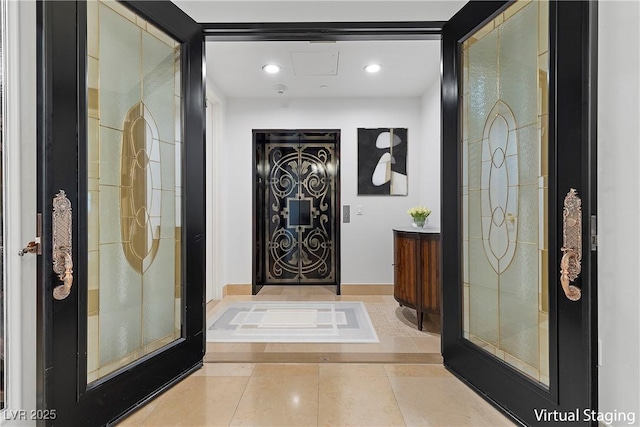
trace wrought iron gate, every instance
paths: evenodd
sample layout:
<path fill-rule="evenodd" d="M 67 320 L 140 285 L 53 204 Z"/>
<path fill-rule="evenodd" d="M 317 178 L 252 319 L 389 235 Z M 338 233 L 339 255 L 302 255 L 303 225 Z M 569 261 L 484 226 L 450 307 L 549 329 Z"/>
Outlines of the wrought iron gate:
<path fill-rule="evenodd" d="M 254 131 L 254 142 L 256 146 L 256 176 L 257 180 L 256 209 L 257 219 L 256 248 L 259 248 L 255 285 L 259 287 L 266 284 L 338 284 L 338 251 L 339 223 L 337 218 L 338 200 L 338 147 L 339 131 Z"/>

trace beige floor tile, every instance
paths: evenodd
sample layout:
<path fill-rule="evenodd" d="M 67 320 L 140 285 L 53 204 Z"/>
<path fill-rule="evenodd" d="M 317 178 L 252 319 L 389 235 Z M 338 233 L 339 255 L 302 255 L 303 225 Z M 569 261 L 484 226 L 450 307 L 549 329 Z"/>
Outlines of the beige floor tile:
<path fill-rule="evenodd" d="M 318 376 L 318 364 L 299 364 L 293 363 L 281 364 L 275 363 L 273 364 L 257 364 L 253 372 L 253 377 L 264 376 Z"/>
<path fill-rule="evenodd" d="M 139 427 L 145 425 L 145 421 L 149 416 L 158 406 L 165 397 L 167 393 L 164 393 L 147 403 L 139 409 L 134 412 L 124 419 L 124 420 L 117 424 L 117 427 Z"/>
<path fill-rule="evenodd" d="M 191 375 L 193 376 L 251 376 L 255 365 L 250 363 L 204 363 L 202 368 Z"/>
<path fill-rule="evenodd" d="M 230 425 L 259 426 L 315 426 L 317 422 L 318 410 L 318 376 L 310 375 L 302 376 L 255 376 L 251 378 L 239 403 Z"/>
<path fill-rule="evenodd" d="M 251 301 L 253 300 L 253 296 L 249 295 L 229 295 L 225 297 L 224 297 L 222 301 L 223 304 L 218 304 L 217 307 L 223 306 L 225 302 L 229 302 L 231 301 L 235 302 L 240 301 Z"/>
<path fill-rule="evenodd" d="M 411 337 L 383 336 L 379 336 L 379 343 L 347 344 L 341 344 L 341 348 L 340 351 L 344 352 L 365 353 L 416 353 L 419 351 Z"/>
<path fill-rule="evenodd" d="M 301 297 L 297 297 L 299 301 L 335 301 L 337 300 L 335 295 L 302 295 Z"/>
<path fill-rule="evenodd" d="M 259 292 L 258 293 L 259 296 L 270 295 L 281 295 L 284 288 L 283 286 L 263 286 Z"/>
<path fill-rule="evenodd" d="M 425 336 L 423 337 L 412 337 L 412 339 L 417 348 L 418 352 L 433 353 L 441 353 L 441 340 L 439 336 Z"/>
<path fill-rule="evenodd" d="M 337 363 L 333 364 L 323 364 L 319 365 L 319 376 L 338 376 L 359 377 L 386 376 L 384 365 L 376 364 L 346 364 Z"/>
<path fill-rule="evenodd" d="M 208 342 L 206 346 L 207 352 L 264 352 L 267 344 L 265 343 L 228 343 Z"/>
<path fill-rule="evenodd" d="M 355 343 L 351 344 L 340 344 L 339 352 L 346 353 L 379 353 L 383 352 L 383 346 L 379 343 Z"/>
<path fill-rule="evenodd" d="M 343 376 L 320 376 L 319 395 L 318 426 L 405 426 L 404 421 L 397 403 L 387 378 L 382 376 L 359 377 L 355 381 L 353 377 Z"/>
<path fill-rule="evenodd" d="M 410 353 L 417 352 L 417 348 L 413 339 L 413 337 L 399 337 L 393 336 L 391 337 L 384 336 L 380 337 L 380 344 L 382 348 L 381 352 L 402 353 Z"/>
<path fill-rule="evenodd" d="M 271 286 L 263 288 L 258 296 L 228 296 L 208 311 L 208 316 L 220 309 L 225 302 L 259 300 L 271 301 L 310 300 L 325 301 L 329 300 L 364 301 L 386 312 L 385 304 L 394 304 L 388 314 L 397 327 L 390 335 L 379 334 L 380 342 L 369 344 L 245 343 L 206 343 L 209 354 L 282 354 L 284 358 L 269 361 L 282 363 L 205 363 L 204 367 L 124 420 L 122 426 L 242 425 L 299 426 L 350 426 L 436 425 L 441 426 L 499 426 L 514 425 L 500 413 L 459 381 L 440 364 L 412 364 L 416 361 L 402 359 L 401 364 L 360 363 L 287 363 L 286 353 L 305 355 L 342 352 L 348 356 L 356 356 L 360 353 L 406 356 L 411 354 L 421 356 L 440 352 L 440 339 L 433 324 L 425 318 L 425 331 L 416 331 L 414 311 L 398 307 L 392 296 L 336 296 L 334 287 L 296 287 Z M 351 360 L 332 360 L 336 362 L 347 362 Z"/>
<path fill-rule="evenodd" d="M 297 286 L 284 286 L 281 292 L 281 295 L 285 295 L 289 296 L 294 295 L 304 295 L 308 294 L 308 289 L 305 289 L 305 287 Z"/>
<path fill-rule="evenodd" d="M 441 365 L 423 364 L 385 364 L 384 366 L 386 373 L 389 377 L 433 377 L 454 378 L 454 376 Z"/>
<path fill-rule="evenodd" d="M 221 300 L 213 300 L 208 303 L 207 302 L 206 311 L 206 315 L 207 319 L 211 317 L 215 312 L 217 310 L 216 306 L 220 304 Z"/>
<path fill-rule="evenodd" d="M 357 302 L 374 303 L 385 303 L 385 296 L 377 295 L 342 295 L 338 297 L 338 301 L 349 301 L 349 302 L 353 301 Z"/>
<path fill-rule="evenodd" d="M 509 426 L 513 425 L 508 419 L 498 413 L 487 403 L 483 401 L 462 383 L 455 378 L 429 378 L 427 383 L 423 377 L 408 377 L 392 376 L 389 380 L 405 421 L 407 425 L 418 426 Z"/>
<path fill-rule="evenodd" d="M 302 287 L 302 289 L 303 293 L 307 293 L 311 295 L 336 295 L 336 287 L 334 286 L 309 286 L 307 287 Z"/>
<path fill-rule="evenodd" d="M 271 295 L 257 295 L 252 297 L 252 301 L 270 301 L 277 302 L 288 301 L 288 297 L 285 295 L 278 294 L 275 294 Z"/>
<path fill-rule="evenodd" d="M 250 377 L 234 377 L 190 376 L 166 392 L 166 396 L 144 422 L 143 426 L 227 426 L 231 420 Z"/>
<path fill-rule="evenodd" d="M 330 343 L 290 343 L 268 343 L 265 348 L 265 352 L 292 352 L 296 353 L 301 352 L 326 353 L 337 352 L 341 351 L 342 344 Z"/>

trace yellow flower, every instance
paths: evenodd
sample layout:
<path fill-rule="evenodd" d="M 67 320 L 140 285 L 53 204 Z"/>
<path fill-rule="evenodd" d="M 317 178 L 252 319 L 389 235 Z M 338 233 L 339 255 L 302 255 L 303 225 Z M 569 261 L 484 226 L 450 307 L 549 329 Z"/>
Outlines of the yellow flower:
<path fill-rule="evenodd" d="M 431 210 L 425 207 L 421 206 L 416 206 L 411 208 L 406 212 L 413 218 L 413 219 L 419 221 L 423 221 L 430 215 L 431 211 Z"/>

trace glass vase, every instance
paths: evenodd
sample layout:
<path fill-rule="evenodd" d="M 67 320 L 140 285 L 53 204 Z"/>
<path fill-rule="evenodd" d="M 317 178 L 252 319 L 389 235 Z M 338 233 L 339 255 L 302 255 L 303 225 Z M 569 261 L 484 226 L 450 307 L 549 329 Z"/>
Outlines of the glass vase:
<path fill-rule="evenodd" d="M 412 218 L 412 226 L 415 228 L 424 228 L 428 222 L 428 218 L 420 219 Z"/>

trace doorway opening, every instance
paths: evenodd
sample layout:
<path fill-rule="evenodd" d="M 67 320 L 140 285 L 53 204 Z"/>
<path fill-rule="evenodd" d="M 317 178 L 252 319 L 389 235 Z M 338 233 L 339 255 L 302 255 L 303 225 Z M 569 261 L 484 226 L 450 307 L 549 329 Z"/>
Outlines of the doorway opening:
<path fill-rule="evenodd" d="M 339 213 L 340 197 L 339 152 L 340 130 L 253 130 L 253 144 L 255 156 L 254 175 L 254 246 L 252 295 L 257 294 L 264 285 L 328 285 L 336 287 L 336 294 L 340 295 L 340 219 Z"/>
<path fill-rule="evenodd" d="M 213 148 L 214 198 L 213 206 L 220 206 L 214 226 L 219 228 L 220 257 L 214 259 L 220 296 L 207 305 L 207 330 L 228 330 L 218 321 L 233 309 L 245 310 L 249 302 L 270 303 L 334 303 L 338 312 L 340 304 L 355 302 L 363 305 L 379 338 L 379 343 L 285 342 L 275 337 L 273 342 L 232 342 L 208 341 L 205 362 L 278 362 L 291 363 L 316 362 L 441 364 L 439 315 L 425 316 L 424 329 L 418 331 L 416 311 L 394 299 L 394 257 L 393 228 L 412 227 L 408 209 L 420 204 L 434 208 L 428 222 L 434 229 L 439 226 L 440 90 L 440 37 L 422 25 L 410 31 L 399 39 L 390 39 L 388 35 L 344 38 L 318 43 L 315 36 L 307 32 L 302 40 L 290 35 L 266 40 L 207 38 L 207 96 L 220 106 L 220 119 L 208 133 L 214 139 L 206 144 Z M 267 144 L 289 145 L 282 156 L 304 156 L 303 145 L 328 142 L 340 147 L 335 156 L 335 198 L 330 200 L 336 236 L 334 251 L 336 271 L 333 277 L 312 277 L 314 283 L 305 283 L 297 266 L 300 261 L 297 239 L 305 209 L 299 202 L 295 214 L 285 197 L 275 197 L 267 181 L 299 174 L 300 162 L 286 171 L 270 167 Z M 290 225 L 288 254 L 277 241 L 272 247 L 286 270 L 269 276 L 270 236 L 286 237 L 283 225 Z M 405 191 L 392 191 L 388 177 L 401 170 L 406 179 Z M 379 73 L 369 73 L 364 67 L 372 61 L 383 65 Z M 262 67 L 274 62 L 281 70 L 271 75 Z M 295 178 L 286 189 L 298 189 Z M 250 193 L 252 198 L 235 196 Z M 396 144 L 398 137 L 406 144 Z M 297 225 L 289 224 L 293 216 Z"/>

